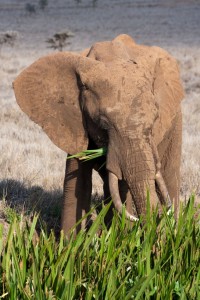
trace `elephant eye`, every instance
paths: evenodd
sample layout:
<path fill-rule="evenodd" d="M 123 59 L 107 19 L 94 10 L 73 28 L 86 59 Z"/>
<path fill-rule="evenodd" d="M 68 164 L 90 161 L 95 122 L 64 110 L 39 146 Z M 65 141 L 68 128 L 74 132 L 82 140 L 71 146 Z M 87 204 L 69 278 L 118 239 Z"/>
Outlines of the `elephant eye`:
<path fill-rule="evenodd" d="M 84 90 L 89 90 L 89 88 L 85 83 L 81 82 L 81 88 L 84 92 Z"/>
<path fill-rule="evenodd" d="M 103 115 L 101 115 L 100 118 L 100 124 L 102 128 L 106 130 L 109 129 L 109 123 L 107 117 Z"/>
<path fill-rule="evenodd" d="M 81 79 L 80 75 L 78 74 L 76 74 L 77 78 L 77 81 L 79 86 L 82 91 L 86 90 L 90 90 L 89 89 L 88 85 L 84 83 Z"/>

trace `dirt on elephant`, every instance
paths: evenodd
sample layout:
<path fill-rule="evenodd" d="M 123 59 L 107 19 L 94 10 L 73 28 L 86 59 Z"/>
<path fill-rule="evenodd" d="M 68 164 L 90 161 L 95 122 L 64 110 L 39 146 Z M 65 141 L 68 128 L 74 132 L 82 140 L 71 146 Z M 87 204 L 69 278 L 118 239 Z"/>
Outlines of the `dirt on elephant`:
<path fill-rule="evenodd" d="M 182 105 L 183 111 L 183 149 L 181 173 L 181 196 L 184 201 L 193 192 L 200 198 L 200 154 L 199 150 L 200 142 L 200 104 L 199 100 L 200 94 L 200 40 L 199 36 L 200 20 L 200 2 L 193 0 L 165 1 L 151 0 L 137 1 L 107 0 L 69 0 L 47 1 L 47 5 L 43 8 L 39 5 L 39 1 L 13 0 L 2 0 L 0 4 L 0 148 L 1 152 L 0 161 L 0 199 L 8 199 L 15 205 L 29 211 L 32 207 L 43 206 L 44 214 L 47 208 L 52 211 L 52 219 L 59 217 L 65 167 L 66 154 L 54 145 L 37 125 L 30 121 L 26 115 L 21 111 L 16 103 L 12 87 L 12 82 L 23 69 L 40 57 L 51 52 L 60 50 L 79 51 L 89 47 L 96 41 L 111 40 L 120 33 L 126 33 L 132 36 L 138 43 L 163 47 L 176 57 L 180 65 L 181 75 L 186 94 Z M 93 194 L 98 198 L 101 194 L 102 188 L 100 178 L 94 173 L 94 183 Z"/>

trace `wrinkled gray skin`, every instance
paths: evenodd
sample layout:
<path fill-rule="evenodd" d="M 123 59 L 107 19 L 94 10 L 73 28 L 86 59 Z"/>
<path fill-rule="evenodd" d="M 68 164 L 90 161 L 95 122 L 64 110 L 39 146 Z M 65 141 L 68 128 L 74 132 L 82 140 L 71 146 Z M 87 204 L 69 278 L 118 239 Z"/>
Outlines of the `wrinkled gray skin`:
<path fill-rule="evenodd" d="M 138 216 L 145 213 L 147 188 L 151 197 L 151 208 L 162 203 L 170 206 L 173 201 L 177 208 L 179 193 L 181 145 L 182 128 L 181 121 L 181 101 L 183 97 L 183 90 L 180 82 L 179 73 L 176 61 L 167 52 L 160 48 L 137 45 L 129 35 L 120 35 L 112 41 L 98 43 L 80 54 L 76 54 L 67 52 L 54 54 L 41 58 L 21 73 L 15 81 L 14 86 L 17 101 L 24 112 L 28 114 L 31 119 L 40 125 L 54 143 L 63 150 L 72 155 L 83 150 L 106 146 L 108 150 L 105 167 L 98 171 L 104 182 L 105 199 L 111 194 L 116 209 L 121 213 L 122 207 L 122 202 L 126 202 L 126 217 L 133 221 Z M 76 159 L 67 160 L 64 187 L 64 198 L 62 214 L 62 229 L 67 233 L 83 214 L 89 212 L 92 186 L 92 169 L 101 165 L 102 161 L 83 163 Z M 108 213 L 107 222 L 112 217 Z"/>

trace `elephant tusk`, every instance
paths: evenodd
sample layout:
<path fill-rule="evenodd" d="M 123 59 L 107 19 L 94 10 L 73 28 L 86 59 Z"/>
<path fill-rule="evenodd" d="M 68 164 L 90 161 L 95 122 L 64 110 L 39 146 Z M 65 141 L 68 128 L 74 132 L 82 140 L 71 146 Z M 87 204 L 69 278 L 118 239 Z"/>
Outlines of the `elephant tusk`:
<path fill-rule="evenodd" d="M 121 214 L 122 214 L 122 210 L 123 206 L 121 200 L 119 192 L 118 179 L 116 175 L 111 172 L 109 172 L 109 186 L 112 199 L 115 207 L 117 211 Z M 132 215 L 125 209 L 125 213 L 126 219 L 130 220 L 131 221 L 136 221 L 140 220 L 136 217 Z"/>
<path fill-rule="evenodd" d="M 172 205 L 170 197 L 166 186 L 162 175 L 160 171 L 161 170 L 157 170 L 155 177 L 155 180 L 161 193 L 162 197 L 163 198 L 165 203 L 164 204 L 168 206 L 166 207 L 170 208 Z"/>
<path fill-rule="evenodd" d="M 155 180 L 161 193 L 163 200 L 165 205 L 169 208 L 173 205 L 172 204 L 167 188 L 161 172 L 160 169 L 161 169 L 161 165 L 157 148 L 153 140 L 152 143 L 153 150 L 156 166 L 156 171 Z"/>

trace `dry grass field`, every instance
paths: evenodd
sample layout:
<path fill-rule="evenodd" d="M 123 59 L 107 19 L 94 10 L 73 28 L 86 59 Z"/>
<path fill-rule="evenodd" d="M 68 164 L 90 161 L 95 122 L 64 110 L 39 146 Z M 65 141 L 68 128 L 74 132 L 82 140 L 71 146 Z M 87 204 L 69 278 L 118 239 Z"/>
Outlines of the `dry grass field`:
<path fill-rule="evenodd" d="M 72 0 L 67 1 L 61 0 L 55 1 L 49 0 L 46 8 L 42 11 L 38 5 L 38 1 L 12 0 L 0 0 L 0 154 L 0 189 L 1 199 L 6 197 L 16 205 L 20 204 L 26 210 L 35 208 L 39 202 L 45 214 L 47 206 L 52 208 L 52 217 L 59 211 L 65 165 L 66 155 L 51 142 L 38 126 L 33 123 L 20 110 L 15 100 L 12 88 L 12 82 L 20 72 L 39 57 L 55 50 L 48 48 L 46 40 L 58 32 L 69 30 L 74 33 L 74 37 L 69 39 L 70 43 L 65 49 L 76 51 L 86 48 L 96 41 L 112 39 L 119 33 L 127 33 L 133 36 L 137 42 L 157 45 L 165 48 L 173 54 L 179 62 L 183 84 L 185 88 L 186 94 L 183 104 L 183 150 L 181 176 L 182 177 L 181 188 L 182 199 L 186 199 L 191 192 L 195 192 L 200 197 L 200 68 L 200 2 L 195 0 L 163 1 L 123 1 L 116 0 L 112 1 Z M 15 31 L 16 39 L 11 45 L 2 41 L 2 36 L 9 31 Z M 100 181 L 95 177 L 95 184 L 94 191 L 100 191 Z M 27 2 L 35 6 L 35 13 L 27 10 Z"/>

